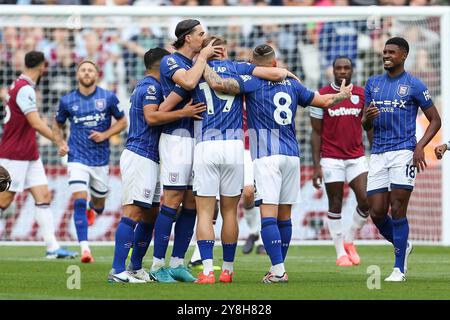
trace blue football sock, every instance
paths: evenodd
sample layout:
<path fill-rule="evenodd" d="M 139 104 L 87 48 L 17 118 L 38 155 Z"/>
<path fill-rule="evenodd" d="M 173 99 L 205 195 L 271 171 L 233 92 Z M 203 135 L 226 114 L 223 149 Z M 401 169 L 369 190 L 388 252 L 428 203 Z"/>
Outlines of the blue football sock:
<path fill-rule="evenodd" d="M 104 207 L 99 208 L 95 208 L 93 203 L 91 200 L 89 203 L 89 208 L 93 209 L 98 215 L 101 215 L 103 213 L 104 209 Z"/>
<path fill-rule="evenodd" d="M 269 217 L 265 218 L 261 218 L 261 235 L 266 251 L 270 258 L 271 262 L 273 266 L 278 264 L 283 263 L 283 259 L 281 247 L 281 237 L 280 232 L 277 225 L 277 219 L 273 217 Z"/>
<path fill-rule="evenodd" d="M 234 262 L 235 254 L 237 246 L 237 243 L 223 243 L 222 241 L 223 255 L 223 261 L 226 262 Z"/>
<path fill-rule="evenodd" d="M 138 223 L 138 224 L 134 232 L 133 250 L 130 261 L 131 262 L 130 267 L 134 270 L 138 270 L 142 268 L 142 262 L 150 244 L 153 232 L 154 227 L 154 223 L 146 223 L 142 221 Z"/>
<path fill-rule="evenodd" d="M 115 244 L 114 257 L 112 267 L 115 273 L 117 274 L 125 271 L 125 263 L 129 253 L 130 248 L 132 247 L 134 235 L 134 230 L 137 223 L 131 219 L 126 217 L 122 217 L 118 225 L 115 236 Z"/>
<path fill-rule="evenodd" d="M 198 240 L 197 243 L 200 253 L 201 259 L 202 261 L 208 259 L 213 259 L 213 250 L 215 241 L 213 240 Z"/>
<path fill-rule="evenodd" d="M 381 235 L 383 235 L 386 240 L 392 243 L 393 243 L 393 223 L 391 217 L 388 215 L 386 215 L 384 221 L 380 223 L 375 223 L 376 227 L 377 227 Z"/>
<path fill-rule="evenodd" d="M 172 228 L 172 225 L 176 218 L 177 210 L 162 205 L 156 220 L 154 230 L 154 252 L 153 256 L 159 259 L 164 259 L 166 254 Z"/>
<path fill-rule="evenodd" d="M 183 208 L 175 224 L 174 237 L 174 244 L 172 253 L 172 257 L 177 257 L 183 259 L 188 248 L 193 235 L 196 218 L 196 210 Z"/>
<path fill-rule="evenodd" d="M 285 260 L 290 243 L 292 235 L 292 224 L 291 219 L 287 219 L 289 220 L 278 220 L 277 223 L 281 238 L 281 249 L 282 253 L 283 261 Z"/>
<path fill-rule="evenodd" d="M 74 202 L 74 219 L 77 236 L 79 242 L 82 241 L 87 241 L 88 239 L 88 223 L 86 213 L 87 206 L 86 208 L 87 201 L 84 199 L 76 199 Z"/>
<path fill-rule="evenodd" d="M 408 221 L 406 217 L 396 220 L 392 220 L 393 226 L 393 241 L 395 253 L 395 263 L 394 268 L 399 268 L 402 273 L 404 273 L 404 266 L 407 243 L 409 232 L 409 226 Z"/>

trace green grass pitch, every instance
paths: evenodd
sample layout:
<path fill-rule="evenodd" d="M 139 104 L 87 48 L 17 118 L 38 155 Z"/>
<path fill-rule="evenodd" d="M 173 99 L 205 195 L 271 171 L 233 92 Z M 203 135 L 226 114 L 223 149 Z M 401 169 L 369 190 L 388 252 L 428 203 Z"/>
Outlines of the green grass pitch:
<path fill-rule="evenodd" d="M 44 247 L 16 247 L 6 246 L 0 247 L 0 299 L 122 299 L 177 300 L 229 299 L 240 300 L 248 299 L 256 300 L 351 299 L 450 299 L 450 248 L 442 247 L 420 246 L 416 245 L 410 257 L 407 283 L 386 283 L 382 280 L 392 272 L 393 258 L 393 250 L 391 246 L 357 246 L 362 260 L 362 265 L 346 268 L 335 267 L 335 252 L 333 246 L 291 246 L 286 262 L 286 266 L 289 276 L 289 284 L 261 284 L 260 280 L 269 266 L 269 257 L 254 254 L 243 255 L 240 247 L 237 251 L 234 282 L 230 284 L 200 285 L 188 283 L 162 284 L 158 283 L 138 284 L 108 284 L 106 278 L 111 266 L 113 247 L 92 247 L 95 263 L 87 265 L 79 263 L 79 259 L 71 260 L 46 260 L 43 256 Z M 81 272 L 81 289 L 67 289 L 67 281 L 70 276 L 66 271 L 70 265 L 79 265 Z M 368 289 L 367 282 L 369 275 L 366 269 L 371 265 L 379 266 L 381 273 L 380 289 Z M 215 246 L 216 265 L 220 264 L 221 247 Z M 146 268 L 150 266 L 152 247 L 143 262 Z M 187 257 L 191 255 L 193 247 L 190 247 Z M 220 271 L 216 271 L 217 279 Z"/>

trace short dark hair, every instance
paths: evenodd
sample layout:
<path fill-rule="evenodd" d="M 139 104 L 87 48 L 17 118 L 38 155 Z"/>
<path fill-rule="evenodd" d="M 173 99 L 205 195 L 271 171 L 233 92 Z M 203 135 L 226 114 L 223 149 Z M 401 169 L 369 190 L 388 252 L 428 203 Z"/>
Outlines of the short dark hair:
<path fill-rule="evenodd" d="M 147 70 L 148 70 L 152 69 L 153 65 L 158 62 L 160 62 L 163 57 L 167 55 L 170 55 L 170 52 L 165 49 L 159 47 L 155 47 L 147 51 L 144 56 L 144 63 Z"/>
<path fill-rule="evenodd" d="M 401 48 L 405 50 L 407 54 L 408 52 L 409 54 L 409 45 L 407 41 L 404 38 L 400 37 L 394 37 L 389 39 L 388 39 L 385 44 L 385 45 L 392 44 L 396 45 Z"/>
<path fill-rule="evenodd" d="M 190 34 L 196 26 L 200 25 L 200 21 L 193 19 L 187 19 L 179 22 L 176 27 L 175 31 L 175 35 L 178 39 L 172 44 L 175 49 L 179 49 L 180 48 L 184 45 L 185 41 L 185 36 Z"/>
<path fill-rule="evenodd" d="M 210 42 L 213 42 L 213 46 L 225 46 L 227 45 L 227 41 L 224 37 L 218 36 L 209 36 L 203 41 L 202 46 L 203 48 L 209 45 Z"/>
<path fill-rule="evenodd" d="M 332 64 L 333 68 L 334 68 L 337 61 L 338 60 L 344 59 L 349 61 L 353 69 L 354 65 L 353 62 L 351 58 L 347 56 L 339 56 L 334 59 Z"/>
<path fill-rule="evenodd" d="M 253 59 L 257 61 L 264 61 L 267 59 L 274 59 L 275 57 L 275 52 L 273 48 L 270 45 L 264 44 L 256 46 L 253 52 Z"/>
<path fill-rule="evenodd" d="M 34 68 L 41 64 L 41 63 L 45 62 L 45 57 L 43 53 L 44 52 L 36 51 L 29 51 L 31 52 L 27 52 L 25 56 L 25 66 L 28 68 Z"/>

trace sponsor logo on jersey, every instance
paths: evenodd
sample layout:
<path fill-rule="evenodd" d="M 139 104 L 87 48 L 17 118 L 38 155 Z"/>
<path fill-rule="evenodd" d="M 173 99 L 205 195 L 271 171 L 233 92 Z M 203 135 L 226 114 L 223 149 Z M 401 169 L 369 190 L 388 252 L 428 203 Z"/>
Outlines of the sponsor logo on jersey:
<path fill-rule="evenodd" d="M 353 104 L 357 105 L 359 103 L 360 99 L 361 98 L 357 95 L 352 95 L 350 99 Z"/>
<path fill-rule="evenodd" d="M 405 97 L 409 92 L 410 87 L 406 85 L 399 85 L 397 89 L 397 94 L 401 97 Z"/>
<path fill-rule="evenodd" d="M 106 106 L 106 100 L 104 99 L 96 99 L 95 102 L 95 107 L 98 111 L 102 111 L 105 110 Z"/>
<path fill-rule="evenodd" d="M 327 109 L 328 113 L 330 117 L 341 116 L 346 116 L 348 115 L 358 117 L 361 112 L 362 109 L 358 108 L 349 108 L 341 107 L 337 109 Z"/>

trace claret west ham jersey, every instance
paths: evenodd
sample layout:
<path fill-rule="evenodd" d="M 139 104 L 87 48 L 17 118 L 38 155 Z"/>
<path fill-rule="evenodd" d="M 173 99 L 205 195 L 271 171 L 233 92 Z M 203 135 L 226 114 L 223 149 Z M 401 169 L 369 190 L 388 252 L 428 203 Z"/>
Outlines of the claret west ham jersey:
<path fill-rule="evenodd" d="M 416 120 L 418 109 L 426 110 L 434 104 L 427 88 L 422 81 L 405 71 L 401 74 L 395 77 L 391 77 L 386 73 L 374 76 L 369 78 L 366 84 L 365 91 L 365 103 L 367 107 L 372 101 L 379 110 L 381 114 L 374 119 L 374 138 L 371 152 L 374 154 L 400 150 L 409 150 L 414 151 L 416 144 Z"/>

